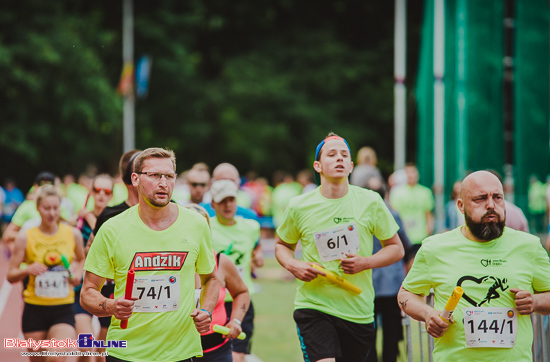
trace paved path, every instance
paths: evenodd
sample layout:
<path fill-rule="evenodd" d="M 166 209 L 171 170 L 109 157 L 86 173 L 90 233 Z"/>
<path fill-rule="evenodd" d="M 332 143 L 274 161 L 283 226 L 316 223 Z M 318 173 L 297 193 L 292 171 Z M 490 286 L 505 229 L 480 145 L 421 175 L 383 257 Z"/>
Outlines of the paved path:
<path fill-rule="evenodd" d="M 0 340 L 2 344 L 0 351 L 0 361 L 28 361 L 27 357 L 21 357 L 20 352 L 25 351 L 20 349 L 8 349 L 4 348 L 4 342 L 6 338 L 16 338 L 23 339 L 21 328 L 21 317 L 23 308 L 22 289 L 21 283 L 17 283 L 13 285 L 7 282 L 6 277 L 8 266 L 8 260 L 2 244 L 0 246 L 0 335 Z"/>

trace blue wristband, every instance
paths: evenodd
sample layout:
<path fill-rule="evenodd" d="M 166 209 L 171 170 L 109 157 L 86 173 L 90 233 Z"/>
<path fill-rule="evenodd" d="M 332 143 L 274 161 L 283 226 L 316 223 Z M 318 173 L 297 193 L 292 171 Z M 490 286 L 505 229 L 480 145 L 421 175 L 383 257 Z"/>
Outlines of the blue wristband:
<path fill-rule="evenodd" d="M 210 317 L 211 321 L 212 319 L 212 313 L 204 309 L 201 309 L 201 311 L 204 311 L 208 313 Z"/>

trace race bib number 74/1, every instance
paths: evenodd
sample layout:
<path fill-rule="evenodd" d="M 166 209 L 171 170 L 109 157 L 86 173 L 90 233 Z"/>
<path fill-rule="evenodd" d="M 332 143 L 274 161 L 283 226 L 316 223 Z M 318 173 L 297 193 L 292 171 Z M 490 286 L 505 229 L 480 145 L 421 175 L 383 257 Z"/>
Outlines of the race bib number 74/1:
<path fill-rule="evenodd" d="M 179 275 L 148 275 L 146 276 L 136 276 L 134 282 L 132 297 L 137 299 L 134 305 L 134 312 L 150 313 L 174 311 L 179 309 L 180 295 L 180 284 Z"/>
<path fill-rule="evenodd" d="M 485 347 L 494 348 L 513 348 L 517 334 L 517 311 L 513 308 L 499 307 L 497 308 L 467 308 L 463 310 L 464 322 L 464 328 L 466 343 L 469 348 Z"/>
<path fill-rule="evenodd" d="M 337 227 L 313 233 L 313 235 L 320 258 L 321 262 L 325 262 L 340 259 L 342 256 L 345 257 L 345 253 L 351 253 L 356 254 L 359 250 L 359 235 L 355 221 Z"/>

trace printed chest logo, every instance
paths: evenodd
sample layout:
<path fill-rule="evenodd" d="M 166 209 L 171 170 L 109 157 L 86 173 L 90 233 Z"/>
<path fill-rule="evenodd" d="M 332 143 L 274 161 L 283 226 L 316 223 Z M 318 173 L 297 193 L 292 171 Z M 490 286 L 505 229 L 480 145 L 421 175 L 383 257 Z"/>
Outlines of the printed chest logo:
<path fill-rule="evenodd" d="M 342 217 L 344 218 L 338 217 L 334 217 L 333 220 L 336 224 L 345 223 L 347 223 L 355 220 L 354 219 L 353 217 Z"/>
<path fill-rule="evenodd" d="M 481 258 L 480 263 L 483 267 L 497 267 L 504 266 L 508 261 L 504 259 L 482 259 Z"/>
<path fill-rule="evenodd" d="M 471 276 L 462 276 L 456 284 L 464 289 L 464 293 L 462 297 L 475 307 L 479 307 L 486 303 L 490 303 L 491 300 L 500 298 L 499 289 L 501 293 L 505 291 L 509 288 L 506 278 L 500 278 L 492 276 L 485 276 L 478 278 Z M 466 293 L 474 287 L 478 290 L 481 285 L 481 289 L 486 286 L 486 293 L 483 299 L 479 300 L 475 300 L 473 296 Z M 469 284 L 471 288 L 467 288 Z"/>
<path fill-rule="evenodd" d="M 138 271 L 165 270 L 181 270 L 181 269 L 185 262 L 188 252 L 137 252 L 132 260 L 131 269 Z"/>

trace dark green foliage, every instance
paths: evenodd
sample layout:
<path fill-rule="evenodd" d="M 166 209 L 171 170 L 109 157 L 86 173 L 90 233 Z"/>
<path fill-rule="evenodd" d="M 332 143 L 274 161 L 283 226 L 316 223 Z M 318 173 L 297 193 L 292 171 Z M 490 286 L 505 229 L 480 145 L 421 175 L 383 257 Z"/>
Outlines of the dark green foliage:
<path fill-rule="evenodd" d="M 148 55 L 153 60 L 148 98 L 138 100 L 136 106 L 136 148 L 156 146 L 173 148 L 178 157 L 178 172 L 202 160 L 212 166 L 225 161 L 235 163 L 242 173 L 253 170 L 269 178 L 275 169 L 284 169 L 293 172 L 311 165 L 314 147 L 331 130 L 347 138 L 354 152 L 363 145 L 371 145 L 378 151 L 381 164 L 386 174 L 390 172 L 393 159 L 393 2 L 337 1 L 300 2 L 292 0 L 240 2 L 187 0 L 189 1 L 139 2 L 134 3 L 135 56 Z M 102 170 L 114 173 L 122 148 L 122 100 L 115 90 L 120 76 L 122 51 L 122 3 L 109 1 L 89 2 L 70 1 L 18 3 L 3 1 L 0 38 L 0 128 L 1 176 L 15 176 L 20 183 L 27 183 L 43 168 L 60 173 L 82 173 L 90 163 Z M 416 45 L 421 6 L 409 8 L 409 23 Z M 415 69 L 416 51 L 410 49 L 411 70 Z"/>

